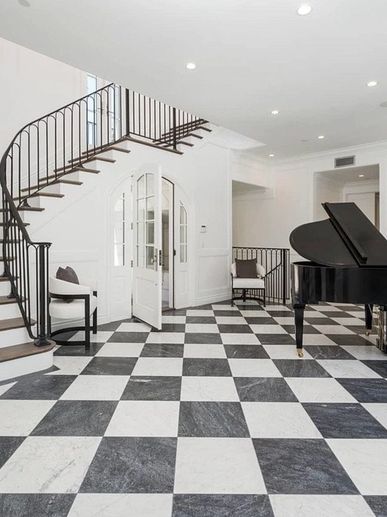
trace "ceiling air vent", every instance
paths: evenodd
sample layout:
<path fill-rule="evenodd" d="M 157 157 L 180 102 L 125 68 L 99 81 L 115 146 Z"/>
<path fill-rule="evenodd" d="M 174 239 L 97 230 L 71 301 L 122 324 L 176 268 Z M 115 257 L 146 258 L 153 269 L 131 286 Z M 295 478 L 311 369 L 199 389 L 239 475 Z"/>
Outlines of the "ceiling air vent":
<path fill-rule="evenodd" d="M 348 166 L 353 166 L 355 163 L 355 156 L 351 156 L 347 157 L 343 157 L 337 158 L 335 160 L 335 168 L 343 167 Z"/>

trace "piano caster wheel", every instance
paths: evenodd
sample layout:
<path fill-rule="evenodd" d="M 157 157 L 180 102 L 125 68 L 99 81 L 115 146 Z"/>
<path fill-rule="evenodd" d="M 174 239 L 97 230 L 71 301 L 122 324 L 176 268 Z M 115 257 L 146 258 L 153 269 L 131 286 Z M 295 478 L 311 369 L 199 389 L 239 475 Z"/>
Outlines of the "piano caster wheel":
<path fill-rule="evenodd" d="M 303 358 L 304 354 L 303 355 L 303 351 L 302 349 L 298 349 L 297 351 L 298 355 L 298 357 Z"/>

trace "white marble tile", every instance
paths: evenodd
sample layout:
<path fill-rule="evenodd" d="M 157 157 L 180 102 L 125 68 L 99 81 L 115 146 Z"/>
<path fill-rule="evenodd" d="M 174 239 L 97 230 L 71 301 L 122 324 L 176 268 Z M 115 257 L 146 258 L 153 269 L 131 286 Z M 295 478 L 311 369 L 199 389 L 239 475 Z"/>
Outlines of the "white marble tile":
<path fill-rule="evenodd" d="M 303 337 L 303 345 L 318 345 L 316 346 L 325 345 L 336 345 L 336 343 L 327 336 L 322 334 L 304 334 Z M 290 335 L 295 339 L 295 335 L 294 334 Z"/>
<path fill-rule="evenodd" d="M 321 312 L 336 312 L 340 309 L 338 309 L 334 306 L 330 305 L 310 305 L 311 308 Z"/>
<path fill-rule="evenodd" d="M 272 360 L 268 359 L 254 359 L 243 358 L 239 359 L 229 359 L 229 363 L 233 377 L 281 377 L 281 374 L 278 369 L 275 365 Z"/>
<path fill-rule="evenodd" d="M 320 433 L 301 404 L 297 403 L 281 402 L 242 402 L 242 406 L 250 434 L 251 438 L 295 438 L 299 439 L 318 438 L 322 438 Z"/>
<path fill-rule="evenodd" d="M 365 317 L 364 311 L 348 311 L 347 314 L 348 314 L 355 318 L 363 318 Z M 364 323 L 364 319 L 362 321 L 363 325 Z"/>
<path fill-rule="evenodd" d="M 132 375 L 135 376 L 182 376 L 183 358 L 174 358 L 152 357 L 140 357 L 137 362 L 133 370 Z"/>
<path fill-rule="evenodd" d="M 266 305 L 265 308 L 265 310 L 270 311 L 282 311 L 280 312 L 289 311 L 290 313 L 291 309 L 288 307 L 283 305 Z"/>
<path fill-rule="evenodd" d="M 304 313 L 304 318 L 326 318 L 329 316 L 317 310 L 311 311 L 305 310 Z"/>
<path fill-rule="evenodd" d="M 184 344 L 184 358 L 226 358 L 226 354 L 223 345 L 207 344 Z"/>
<path fill-rule="evenodd" d="M 280 325 L 294 325 L 294 318 L 293 316 L 285 317 L 277 317 L 273 316 L 273 319 Z M 304 325 L 310 325 L 305 321 L 304 321 Z"/>
<path fill-rule="evenodd" d="M 11 382 L 13 383 L 3 384 L 5 385 L 0 385 L 0 396 L 7 392 L 10 388 L 16 384 L 16 382 Z"/>
<path fill-rule="evenodd" d="M 120 401 L 117 406 L 105 433 L 105 436 L 157 437 L 177 437 L 178 431 L 179 409 L 179 401 Z"/>
<path fill-rule="evenodd" d="M 223 344 L 232 344 L 236 345 L 240 344 L 242 345 L 251 344 L 260 344 L 260 343 L 258 339 L 254 334 L 240 333 L 225 333 L 221 334 L 221 339 Z"/>
<path fill-rule="evenodd" d="M 185 336 L 184 332 L 153 332 L 149 333 L 146 343 L 164 344 L 184 344 L 184 336 Z"/>
<path fill-rule="evenodd" d="M 387 403 L 362 403 L 363 407 L 377 420 L 387 429 Z"/>
<path fill-rule="evenodd" d="M 362 495 L 387 495 L 387 439 L 381 439 L 374 440 L 370 439 L 328 439 L 327 442 L 330 447 L 343 466 Z"/>
<path fill-rule="evenodd" d="M 215 324 L 193 324 L 187 323 L 189 324 L 186 324 L 185 332 L 188 333 L 218 333 L 219 331 L 218 326 Z"/>
<path fill-rule="evenodd" d="M 344 349 L 354 357 L 361 360 L 386 360 L 386 356 L 383 352 L 373 345 L 369 345 L 359 346 L 342 346 L 343 350 Z"/>
<path fill-rule="evenodd" d="M 370 517 L 375 516 L 364 499 L 359 495 L 290 495 L 277 494 L 269 496 L 275 517 Z"/>
<path fill-rule="evenodd" d="M 308 352 L 304 350 L 303 358 L 298 358 L 297 351 L 295 345 L 263 345 L 263 347 L 272 359 L 310 359 L 312 358 Z"/>
<path fill-rule="evenodd" d="M 271 317 L 269 313 L 264 310 L 242 310 L 239 312 L 243 315 L 242 316 L 246 318 L 246 317 L 265 318 Z"/>
<path fill-rule="evenodd" d="M 323 334 L 327 335 L 350 334 L 354 334 L 354 332 L 347 328 L 339 325 L 313 325 L 313 327 Z"/>
<path fill-rule="evenodd" d="M 27 437 L 17 450 L 0 471 L 0 492 L 5 493 L 76 493 L 79 489 L 100 442 L 100 437 L 40 437 Z"/>
<path fill-rule="evenodd" d="M 181 399 L 183 401 L 214 401 L 221 402 L 234 401 L 238 402 L 239 399 L 233 378 L 227 377 L 192 376 L 192 377 L 185 376 L 182 378 Z"/>
<path fill-rule="evenodd" d="M 46 374 L 47 375 L 79 375 L 93 358 L 92 356 L 87 357 L 75 356 L 53 356 L 54 364 L 60 370 L 53 371 Z"/>
<path fill-rule="evenodd" d="M 125 322 L 120 324 L 116 331 L 121 332 L 149 332 L 151 331 L 151 327 L 147 324 L 142 322 Z"/>
<path fill-rule="evenodd" d="M 342 403 L 347 402 L 357 402 L 335 379 L 329 378 L 296 378 L 294 377 L 285 379 L 288 384 L 300 402 Z"/>
<path fill-rule="evenodd" d="M 209 309 L 208 310 L 190 309 L 192 310 L 187 310 L 187 316 L 202 317 L 212 317 L 215 315 L 214 314 L 213 310 Z"/>
<path fill-rule="evenodd" d="M 79 494 L 78 493 L 67 517 L 170 517 L 172 512 L 173 494 Z"/>
<path fill-rule="evenodd" d="M 270 324 L 262 324 L 264 325 L 256 324 L 251 324 L 250 327 L 254 333 L 259 334 L 286 334 L 286 331 L 280 325 Z"/>
<path fill-rule="evenodd" d="M 62 400 L 119 400 L 129 379 L 129 376 L 109 375 L 82 375 L 77 377 L 61 397 Z"/>
<path fill-rule="evenodd" d="M 90 338 L 91 342 L 98 343 L 104 343 L 112 336 L 114 332 L 110 331 L 99 331 L 95 334 L 91 333 Z M 70 338 L 69 341 L 83 341 L 85 338 L 85 334 L 82 330 Z"/>
<path fill-rule="evenodd" d="M 96 357 L 139 357 L 143 348 L 144 344 L 142 343 L 134 343 L 110 342 L 104 344 L 101 349 L 97 352 Z"/>
<path fill-rule="evenodd" d="M 239 438 L 178 438 L 175 481 L 174 493 L 201 494 L 215 493 L 220 494 L 266 494 L 266 489 L 251 439 Z"/>
<path fill-rule="evenodd" d="M 337 323 L 341 325 L 350 326 L 365 326 L 365 322 L 355 317 L 350 317 L 338 318 L 332 317 L 331 319 Z"/>
<path fill-rule="evenodd" d="M 55 400 L 4 400 L 0 400 L 0 436 L 28 436 L 41 420 L 45 416 L 55 403 Z"/>
<path fill-rule="evenodd" d="M 246 320 L 242 317 L 237 316 L 233 317 L 229 317 L 225 316 L 227 317 L 216 317 L 216 322 L 218 325 L 221 324 L 231 324 L 246 325 Z"/>
<path fill-rule="evenodd" d="M 180 315 L 163 315 L 162 318 L 162 323 L 177 324 L 185 324 L 186 320 L 186 316 Z"/>
<path fill-rule="evenodd" d="M 331 359 L 327 360 L 320 360 L 316 361 L 333 377 L 338 378 L 381 378 L 378 374 L 361 362 L 357 360 L 342 360 Z"/>

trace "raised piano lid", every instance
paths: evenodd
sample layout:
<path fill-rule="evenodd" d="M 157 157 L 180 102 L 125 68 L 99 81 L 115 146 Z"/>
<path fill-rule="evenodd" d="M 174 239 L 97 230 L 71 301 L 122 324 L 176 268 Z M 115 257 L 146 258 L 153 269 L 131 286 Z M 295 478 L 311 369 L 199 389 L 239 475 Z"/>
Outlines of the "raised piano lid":
<path fill-rule="evenodd" d="M 290 235 L 290 244 L 300 255 L 316 263 L 329 266 L 370 267 L 387 267 L 387 241 L 355 203 L 322 203 L 330 219 L 306 224 L 296 228 Z"/>

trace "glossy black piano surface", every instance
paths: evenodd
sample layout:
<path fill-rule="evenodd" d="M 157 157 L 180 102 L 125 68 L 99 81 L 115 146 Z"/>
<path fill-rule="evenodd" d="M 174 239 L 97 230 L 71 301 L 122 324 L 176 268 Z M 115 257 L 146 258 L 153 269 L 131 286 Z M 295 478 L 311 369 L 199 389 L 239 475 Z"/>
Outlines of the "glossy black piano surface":
<path fill-rule="evenodd" d="M 306 304 L 316 304 L 320 301 L 365 304 L 366 328 L 369 332 L 372 327 L 372 304 L 378 304 L 383 310 L 387 309 L 387 241 L 384 237 L 354 203 L 324 203 L 323 206 L 329 216 L 327 220 L 305 224 L 295 229 L 290 236 L 290 244 L 300 255 L 310 260 L 292 264 L 292 301 L 295 314 L 296 340 L 298 353 L 302 357 L 303 321 L 304 308 Z"/>

